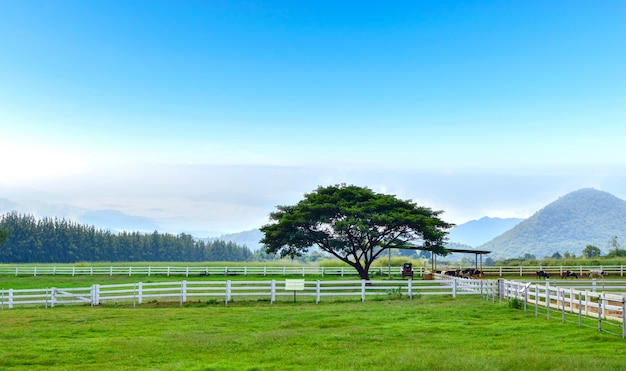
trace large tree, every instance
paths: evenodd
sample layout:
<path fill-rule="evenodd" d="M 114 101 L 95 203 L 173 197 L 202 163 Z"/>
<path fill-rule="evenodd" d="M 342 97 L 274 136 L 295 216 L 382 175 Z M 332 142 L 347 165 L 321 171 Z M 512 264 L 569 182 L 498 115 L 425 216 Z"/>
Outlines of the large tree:
<path fill-rule="evenodd" d="M 436 254 L 445 255 L 449 252 L 444 247 L 447 231 L 453 225 L 445 222 L 438 217 L 442 212 L 418 205 L 410 200 L 401 200 L 392 195 L 376 193 L 369 189 L 352 185 L 342 184 L 318 188 L 314 191 L 305 195 L 303 200 L 292 206 L 278 206 L 276 211 L 270 214 L 270 223 L 260 228 L 264 235 L 260 242 L 265 245 L 265 252 L 284 256 L 296 257 L 306 253 L 310 247 L 315 246 L 345 262 L 356 269 L 362 279 L 369 279 L 369 269 L 373 261 L 387 249 L 417 246 Z"/>

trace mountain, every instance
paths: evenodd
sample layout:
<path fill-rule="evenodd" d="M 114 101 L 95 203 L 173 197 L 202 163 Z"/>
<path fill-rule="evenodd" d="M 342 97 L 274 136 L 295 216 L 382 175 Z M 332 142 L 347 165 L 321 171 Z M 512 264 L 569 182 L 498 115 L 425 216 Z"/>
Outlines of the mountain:
<path fill-rule="evenodd" d="M 475 247 L 485 243 L 505 232 L 509 230 L 525 219 L 515 218 L 496 218 L 484 217 L 478 220 L 473 220 L 454 227 L 449 231 L 448 238 L 451 243 L 457 243 Z"/>
<path fill-rule="evenodd" d="M 509 258 L 518 257 L 530 254 L 540 258 L 551 256 L 556 252 L 563 254 L 567 252 L 579 256 L 587 245 L 593 245 L 601 249 L 603 254 L 609 252 L 608 241 L 617 236 L 622 236 L 626 230 L 626 202 L 606 192 L 589 188 L 585 188 L 568 194 L 549 204 L 529 218 L 521 222 L 505 233 L 478 247 L 479 249 L 492 251 L 491 258 Z"/>
<path fill-rule="evenodd" d="M 159 230 L 159 227 L 152 219 L 138 216 L 133 216 L 114 210 L 98 210 L 94 211 L 87 211 L 78 217 L 78 222 L 85 224 L 94 226 L 107 229 L 117 231 L 134 231 L 147 232 Z"/>
<path fill-rule="evenodd" d="M 225 234 L 220 236 L 216 238 L 211 238 L 207 240 L 211 241 L 218 240 L 229 241 L 233 242 L 238 245 L 248 247 L 251 251 L 255 252 L 261 249 L 262 245 L 259 241 L 263 238 L 263 233 L 258 229 L 253 229 L 251 230 L 229 234 Z"/>

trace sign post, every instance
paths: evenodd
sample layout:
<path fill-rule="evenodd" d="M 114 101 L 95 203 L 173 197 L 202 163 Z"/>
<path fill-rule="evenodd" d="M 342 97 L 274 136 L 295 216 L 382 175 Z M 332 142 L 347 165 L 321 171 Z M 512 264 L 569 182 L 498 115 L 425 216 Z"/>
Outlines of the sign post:
<path fill-rule="evenodd" d="M 294 295 L 294 304 L 296 301 L 296 291 L 302 291 L 304 290 L 305 280 L 303 279 L 286 279 L 285 282 L 285 291 L 293 291 Z"/>

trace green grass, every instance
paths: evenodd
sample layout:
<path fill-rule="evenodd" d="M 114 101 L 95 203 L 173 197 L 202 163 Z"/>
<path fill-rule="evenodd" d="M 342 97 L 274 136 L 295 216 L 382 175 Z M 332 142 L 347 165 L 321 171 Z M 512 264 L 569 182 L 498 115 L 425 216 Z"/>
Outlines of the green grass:
<path fill-rule="evenodd" d="M 322 304 L 294 303 L 238 302 L 228 306 L 204 303 L 189 304 L 181 308 L 159 303 L 134 308 L 122 306 L 36 308 L 1 311 L 0 342 L 0 369 L 57 370 L 69 369 L 94 370 L 369 370 L 429 370 L 466 369 L 489 370 L 619 370 L 624 368 L 625 341 L 616 336 L 604 334 L 573 324 L 533 317 L 530 313 L 476 298 L 422 297 L 416 300 L 348 301 Z"/>

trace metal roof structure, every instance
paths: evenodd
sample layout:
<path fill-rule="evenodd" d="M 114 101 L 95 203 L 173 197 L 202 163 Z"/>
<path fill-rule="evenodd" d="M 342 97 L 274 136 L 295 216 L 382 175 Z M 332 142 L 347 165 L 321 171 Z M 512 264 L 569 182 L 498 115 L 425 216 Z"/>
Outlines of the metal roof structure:
<path fill-rule="evenodd" d="M 475 254 L 475 265 L 476 269 L 482 270 L 483 263 L 482 258 L 483 255 L 491 253 L 491 251 L 470 249 L 460 249 L 446 248 L 450 253 L 456 253 Z M 413 250 L 430 251 L 423 247 L 417 246 L 411 246 L 403 249 Z M 432 271 L 434 271 L 436 267 L 436 254 L 432 254 Z M 480 255 L 480 263 L 478 258 Z"/>

